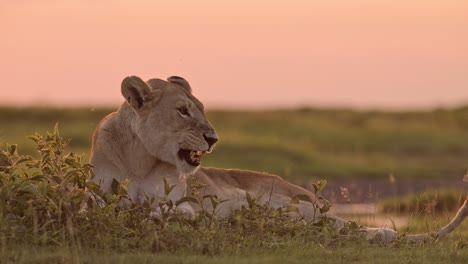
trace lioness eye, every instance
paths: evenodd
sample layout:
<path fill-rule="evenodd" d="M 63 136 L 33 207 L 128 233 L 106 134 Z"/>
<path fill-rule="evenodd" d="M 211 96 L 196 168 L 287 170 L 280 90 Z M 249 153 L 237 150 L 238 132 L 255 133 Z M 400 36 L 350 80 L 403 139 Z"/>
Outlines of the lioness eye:
<path fill-rule="evenodd" d="M 186 117 L 190 116 L 188 109 L 185 107 L 181 107 L 183 108 L 179 108 L 178 111 L 181 115 Z"/>

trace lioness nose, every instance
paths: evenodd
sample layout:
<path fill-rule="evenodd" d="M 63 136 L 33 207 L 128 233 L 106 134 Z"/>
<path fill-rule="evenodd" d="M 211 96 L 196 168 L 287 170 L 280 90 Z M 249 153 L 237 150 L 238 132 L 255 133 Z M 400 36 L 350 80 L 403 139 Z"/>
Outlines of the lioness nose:
<path fill-rule="evenodd" d="M 214 137 L 212 136 L 208 136 L 204 135 L 204 138 L 209 145 L 209 149 L 210 148 L 218 141 L 218 139 L 215 135 Z"/>

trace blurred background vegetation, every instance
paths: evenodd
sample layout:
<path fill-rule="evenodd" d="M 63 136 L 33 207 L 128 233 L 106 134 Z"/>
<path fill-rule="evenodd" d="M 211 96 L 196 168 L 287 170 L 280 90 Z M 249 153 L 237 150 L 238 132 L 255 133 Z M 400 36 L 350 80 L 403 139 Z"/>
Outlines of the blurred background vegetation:
<path fill-rule="evenodd" d="M 382 197 L 440 188 L 463 190 L 467 186 L 461 181 L 468 168 L 468 106 L 450 110 L 439 109 L 431 111 L 406 112 L 355 111 L 343 109 L 319 109 L 307 108 L 292 110 L 250 111 L 208 111 L 208 118 L 217 130 L 220 140 L 214 153 L 205 157 L 204 166 L 248 169 L 276 174 L 296 183 L 305 185 L 318 179 L 327 179 L 329 184 L 326 195 L 333 200 L 352 202 L 367 200 L 374 201 Z M 0 107 L 0 143 L 3 148 L 6 143 L 18 144 L 20 153 L 34 155 L 34 144 L 25 137 L 37 131 L 42 133 L 53 128 L 54 124 L 58 122 L 63 136 L 71 139 L 70 148 L 74 152 L 86 155 L 85 161 L 89 156 L 93 131 L 101 119 L 115 109 L 69 108 L 22 108 Z"/>

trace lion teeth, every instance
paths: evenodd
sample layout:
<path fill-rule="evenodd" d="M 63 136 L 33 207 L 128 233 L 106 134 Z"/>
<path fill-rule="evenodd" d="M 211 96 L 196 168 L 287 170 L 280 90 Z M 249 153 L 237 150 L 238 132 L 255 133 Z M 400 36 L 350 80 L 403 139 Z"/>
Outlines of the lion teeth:
<path fill-rule="evenodd" d="M 209 154 L 212 153 L 215 147 L 214 145 L 211 145 L 208 150 L 204 151 Z"/>
<path fill-rule="evenodd" d="M 193 161 L 198 161 L 198 163 L 204 154 L 204 152 L 202 151 L 191 151 L 190 154 L 190 159 Z"/>

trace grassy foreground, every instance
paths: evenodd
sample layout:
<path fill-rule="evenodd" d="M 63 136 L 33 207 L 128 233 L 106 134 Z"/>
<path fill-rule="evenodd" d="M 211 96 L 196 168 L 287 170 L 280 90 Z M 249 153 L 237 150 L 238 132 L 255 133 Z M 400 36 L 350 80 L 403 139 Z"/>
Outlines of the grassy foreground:
<path fill-rule="evenodd" d="M 359 226 L 352 222 L 339 232 L 330 227 L 333 223 L 324 218 L 321 222 L 312 224 L 288 217 L 288 212 L 294 211 L 294 200 L 291 207 L 274 209 L 256 203 L 255 197 L 247 198 L 248 205 L 234 212 L 229 219 L 213 218 L 212 210 L 199 210 L 195 219 L 187 220 L 178 216 L 173 206 L 179 202 L 165 199 L 158 201 L 162 214 L 156 217 L 149 217 L 151 200 L 124 210 L 116 208 L 119 200 L 126 196 L 125 185 L 115 185 L 113 194 L 102 194 L 95 185 L 86 181 L 92 176 L 92 171 L 79 155 L 68 153 L 63 149 L 67 142 L 56 131 L 42 136 L 38 134 L 30 137 L 40 155 L 37 159 L 19 154 L 16 145 L 8 145 L 5 152 L 0 154 L 0 257 L 2 263 L 222 263 L 300 263 L 309 262 L 332 263 L 428 263 L 465 263 L 468 258 L 467 222 L 459 227 L 457 231 L 440 241 L 430 240 L 420 243 L 409 243 L 402 238 L 390 244 L 368 243 L 358 230 Z M 400 233 L 431 232 L 446 223 L 446 219 L 432 218 L 430 226 L 426 217 L 414 220 L 410 228 L 400 231 Z M 97 206 L 85 191 L 85 187 L 106 201 L 105 205 Z M 202 199 L 208 199 L 214 208 L 222 202 L 210 196 Z M 166 186 L 166 195 L 172 187 Z M 82 210 L 84 203 L 88 208 Z"/>
<path fill-rule="evenodd" d="M 315 243 L 287 243 L 273 246 L 266 252 L 257 252 L 250 250 L 240 251 L 236 254 L 226 254 L 214 256 L 199 254 L 180 253 L 176 254 L 157 254 L 146 252 L 119 253 L 106 251 L 92 251 L 80 252 L 65 248 L 61 249 L 51 249 L 29 250 L 19 249 L 0 254 L 4 263 L 107 263 L 111 264 L 126 263 L 465 263 L 468 258 L 466 239 L 456 241 L 442 241 L 436 244 L 416 245 L 401 245 L 390 247 L 384 247 L 359 243 L 350 243 L 339 248 L 327 248 Z"/>
<path fill-rule="evenodd" d="M 217 130 L 220 139 L 215 152 L 205 158 L 204 165 L 228 168 L 241 168 L 267 172 L 280 175 L 294 182 L 308 182 L 318 179 L 388 179 L 389 175 L 399 180 L 441 179 L 459 181 L 468 169 L 467 161 L 468 151 L 468 107 L 451 110 L 439 110 L 424 112 L 391 113 L 379 112 L 358 112 L 347 110 L 327 110 L 309 109 L 247 112 L 207 111 L 208 118 Z M 6 143 L 19 143 L 22 153 L 34 154 L 34 145 L 27 141 L 25 137 L 37 131 L 43 133 L 58 121 L 64 137 L 73 138 L 69 145 L 75 153 L 89 154 L 92 133 L 101 118 L 114 109 L 85 109 L 13 108 L 2 107 L 0 111 L 0 145 Z"/>

